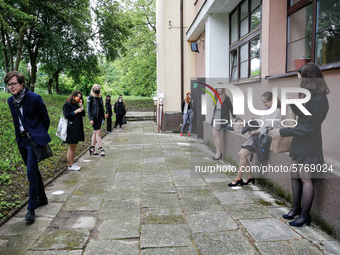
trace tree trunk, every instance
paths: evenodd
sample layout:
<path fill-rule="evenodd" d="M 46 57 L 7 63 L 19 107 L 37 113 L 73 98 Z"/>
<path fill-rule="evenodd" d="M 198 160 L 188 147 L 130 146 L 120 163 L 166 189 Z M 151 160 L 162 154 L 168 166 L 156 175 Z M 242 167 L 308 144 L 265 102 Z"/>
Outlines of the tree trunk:
<path fill-rule="evenodd" d="M 58 70 L 55 74 L 55 82 L 56 82 L 55 86 L 55 90 L 56 94 L 60 94 L 59 87 L 59 74 L 61 71 L 62 70 Z"/>
<path fill-rule="evenodd" d="M 37 68 L 36 63 L 37 57 L 37 53 L 33 53 L 30 58 L 31 60 L 31 67 L 30 84 L 30 91 L 33 92 L 34 92 L 35 88 L 36 80 L 36 76 Z"/>
<path fill-rule="evenodd" d="M 20 63 L 22 53 L 24 38 L 24 31 L 23 33 L 24 27 L 23 27 L 20 29 L 19 40 L 17 47 L 17 53 L 15 66 L 14 70 L 18 71 Z M 33 67 L 32 68 L 33 70 Z"/>
<path fill-rule="evenodd" d="M 53 78 L 50 78 L 48 84 L 48 88 L 47 86 L 48 90 L 48 94 L 52 94 L 52 88 Z"/>
<path fill-rule="evenodd" d="M 7 53 L 6 47 L 5 36 L 4 30 L 2 26 L 1 27 L 1 34 L 2 42 L 3 54 L 4 58 L 5 70 L 7 74 L 9 71 L 9 63 Z"/>
<path fill-rule="evenodd" d="M 12 46 L 11 43 L 10 38 L 7 31 L 6 30 L 5 34 L 7 41 L 9 56 L 10 71 L 14 71 L 13 56 Z"/>

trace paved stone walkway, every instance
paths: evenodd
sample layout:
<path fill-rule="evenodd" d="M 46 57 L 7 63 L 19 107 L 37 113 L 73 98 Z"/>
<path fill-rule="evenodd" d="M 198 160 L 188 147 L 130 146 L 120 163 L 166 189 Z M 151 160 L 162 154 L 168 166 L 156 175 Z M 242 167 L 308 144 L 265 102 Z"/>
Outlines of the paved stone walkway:
<path fill-rule="evenodd" d="M 76 163 L 83 168 L 79 171 L 67 171 L 46 188 L 49 201 L 48 205 L 38 208 L 36 222 L 30 226 L 24 221 L 25 207 L 0 228 L 0 254 L 58 255 L 63 254 L 76 255 L 100 254 L 155 255 L 181 254 L 185 255 L 206 254 L 340 254 L 340 244 L 315 226 L 296 228 L 292 228 L 280 216 L 289 209 L 277 204 L 273 197 L 255 185 L 245 186 L 241 189 L 232 189 L 226 185 L 235 175 L 199 173 L 190 170 L 190 165 L 202 167 L 216 165 L 216 161 L 210 159 L 213 152 L 194 138 L 182 137 L 177 134 L 166 134 L 156 133 L 157 126 L 151 122 L 131 122 L 123 127 L 106 136 L 103 141 L 106 152 L 106 157 L 83 155 Z"/>

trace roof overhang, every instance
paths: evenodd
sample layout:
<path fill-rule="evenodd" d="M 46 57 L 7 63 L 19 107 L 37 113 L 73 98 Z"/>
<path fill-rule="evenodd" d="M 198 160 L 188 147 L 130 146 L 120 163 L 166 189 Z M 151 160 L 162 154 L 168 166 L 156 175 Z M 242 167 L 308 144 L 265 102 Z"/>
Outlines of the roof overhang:
<path fill-rule="evenodd" d="M 187 41 L 194 41 L 202 34 L 205 29 L 205 20 L 211 15 L 219 14 L 224 13 L 229 13 L 242 1 L 240 0 L 206 0 L 190 26 L 186 34 L 187 36 Z"/>

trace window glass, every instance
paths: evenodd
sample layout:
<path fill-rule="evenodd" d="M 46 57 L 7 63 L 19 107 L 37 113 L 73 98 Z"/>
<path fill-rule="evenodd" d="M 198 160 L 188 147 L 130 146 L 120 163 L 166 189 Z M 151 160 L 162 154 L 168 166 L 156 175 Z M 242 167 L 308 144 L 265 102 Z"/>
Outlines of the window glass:
<path fill-rule="evenodd" d="M 240 62 L 246 61 L 248 58 L 248 44 L 246 44 L 240 47 Z"/>
<path fill-rule="evenodd" d="M 302 0 L 290 0 L 290 6 L 292 6 Z"/>
<path fill-rule="evenodd" d="M 235 50 L 230 53 L 230 76 L 231 80 L 236 80 L 238 79 L 237 62 L 237 50 Z"/>
<path fill-rule="evenodd" d="M 255 28 L 261 24 L 261 6 L 257 8 L 251 15 L 251 30 Z"/>
<path fill-rule="evenodd" d="M 240 20 L 242 20 L 246 17 L 248 16 L 248 0 L 246 0 L 241 6 Z"/>
<path fill-rule="evenodd" d="M 248 61 L 245 62 L 240 64 L 240 78 L 248 78 Z"/>
<path fill-rule="evenodd" d="M 238 38 L 238 26 L 237 11 L 235 12 L 234 13 L 231 18 L 231 43 L 235 42 Z"/>
<path fill-rule="evenodd" d="M 258 7 L 261 3 L 261 0 L 251 0 L 251 11 L 252 11 Z"/>
<path fill-rule="evenodd" d="M 250 56 L 251 58 L 260 56 L 260 37 L 258 37 L 254 39 L 251 42 L 251 47 Z"/>
<path fill-rule="evenodd" d="M 293 71 L 298 69 L 304 64 L 310 61 L 311 55 L 311 35 L 310 37 L 304 38 L 295 42 L 288 44 L 287 53 L 287 71 Z"/>
<path fill-rule="evenodd" d="M 247 34 L 249 31 L 248 18 L 244 19 L 241 23 L 240 33 L 240 37 L 241 37 Z"/>
<path fill-rule="evenodd" d="M 313 6 L 314 5 L 310 4 L 305 7 L 294 13 L 289 16 L 288 17 L 288 43 L 293 42 L 297 40 L 311 35 L 312 33 L 312 24 Z"/>
<path fill-rule="evenodd" d="M 256 76 L 260 75 L 260 58 L 253 58 L 250 63 L 251 65 L 250 70 L 251 68 L 251 72 L 250 76 Z"/>

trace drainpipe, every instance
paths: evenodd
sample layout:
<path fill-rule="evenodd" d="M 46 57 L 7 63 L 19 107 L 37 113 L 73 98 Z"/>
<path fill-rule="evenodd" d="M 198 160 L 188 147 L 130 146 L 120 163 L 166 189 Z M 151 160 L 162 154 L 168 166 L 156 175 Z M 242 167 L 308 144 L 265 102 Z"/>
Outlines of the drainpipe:
<path fill-rule="evenodd" d="M 180 99 L 181 103 L 184 98 L 184 52 L 183 31 L 184 33 L 183 24 L 183 0 L 180 0 L 180 46 L 181 62 L 180 67 L 181 65 L 181 101 Z"/>

